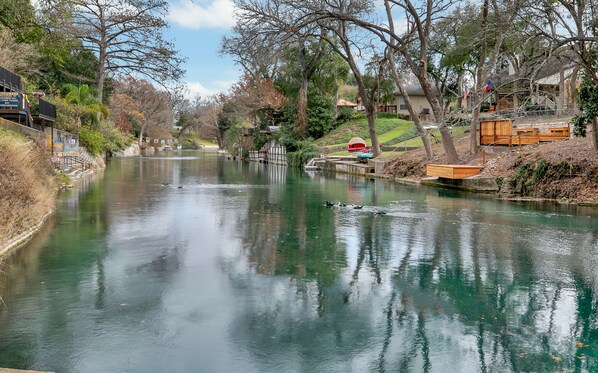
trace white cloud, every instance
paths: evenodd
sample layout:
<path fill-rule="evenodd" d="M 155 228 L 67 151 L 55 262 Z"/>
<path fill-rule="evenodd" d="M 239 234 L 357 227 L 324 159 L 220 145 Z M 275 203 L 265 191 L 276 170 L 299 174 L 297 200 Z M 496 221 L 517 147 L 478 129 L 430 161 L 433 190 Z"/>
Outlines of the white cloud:
<path fill-rule="evenodd" d="M 187 81 L 186 84 L 186 94 L 189 98 L 193 98 L 199 95 L 204 98 L 218 93 L 226 93 L 237 80 L 223 81 L 225 80 L 215 80 L 210 83 L 211 88 L 206 87 L 206 86 L 199 82 Z"/>
<path fill-rule="evenodd" d="M 186 92 L 191 98 L 196 96 L 199 95 L 203 97 L 206 97 L 211 95 L 215 93 L 214 91 L 209 89 L 200 83 L 198 82 L 186 82 Z"/>
<path fill-rule="evenodd" d="M 210 2 L 203 2 L 188 0 L 179 0 L 177 3 L 172 5 L 167 18 L 173 23 L 185 28 L 195 29 L 210 28 L 229 28 L 233 26 L 235 22 L 233 16 L 235 8 L 231 0 L 213 0 Z"/>

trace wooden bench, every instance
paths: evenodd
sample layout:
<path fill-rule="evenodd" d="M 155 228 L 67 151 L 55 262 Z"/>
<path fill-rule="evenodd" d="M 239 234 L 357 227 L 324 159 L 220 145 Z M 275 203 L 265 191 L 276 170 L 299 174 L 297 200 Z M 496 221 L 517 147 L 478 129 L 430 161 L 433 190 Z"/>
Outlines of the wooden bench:
<path fill-rule="evenodd" d="M 462 179 L 479 174 L 483 168 L 483 166 L 461 165 L 433 164 L 427 164 L 427 176 L 433 176 L 450 179 Z"/>
<path fill-rule="evenodd" d="M 540 135 L 541 141 L 553 141 L 565 139 L 570 137 L 570 128 L 568 127 L 555 127 L 551 128 L 548 128 L 548 132 L 546 133 L 541 133 Z"/>

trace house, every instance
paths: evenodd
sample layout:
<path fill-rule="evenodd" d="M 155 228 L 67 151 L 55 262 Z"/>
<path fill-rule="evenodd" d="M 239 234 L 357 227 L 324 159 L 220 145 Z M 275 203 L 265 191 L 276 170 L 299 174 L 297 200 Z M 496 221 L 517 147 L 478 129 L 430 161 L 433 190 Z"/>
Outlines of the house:
<path fill-rule="evenodd" d="M 355 108 L 358 106 L 357 104 L 343 99 L 339 99 L 336 104 L 337 108 L 347 107 L 350 108 Z"/>
<path fill-rule="evenodd" d="M 506 67 L 490 78 L 492 89 L 484 93 L 482 110 L 505 112 L 524 113 L 535 115 L 573 115 L 576 108 L 575 99 L 575 93 L 581 78 L 580 70 L 574 56 L 569 53 L 562 53 L 550 57 L 546 59 L 542 58 L 522 63 L 516 69 L 514 65 L 518 61 L 509 61 Z"/>
<path fill-rule="evenodd" d="M 430 104 L 420 84 L 411 84 L 405 86 L 405 91 L 409 97 L 414 110 L 419 116 L 421 120 L 433 120 L 433 115 Z M 396 113 L 411 116 L 405 104 L 404 98 L 398 90 L 394 92 L 394 99 L 391 105 L 386 106 L 396 106 Z M 439 93 L 435 88 L 434 93 Z"/>
<path fill-rule="evenodd" d="M 53 126 L 56 119 L 56 107 L 52 104 L 42 99 L 43 93 L 33 93 L 30 98 L 23 90 L 23 85 L 20 76 L 0 66 L 0 118 L 7 120 L 6 126 L 13 123 L 11 128 L 26 135 L 46 143 L 50 150 L 53 146 Z M 35 97 L 40 98 L 34 114 L 31 109 L 29 100 Z"/>

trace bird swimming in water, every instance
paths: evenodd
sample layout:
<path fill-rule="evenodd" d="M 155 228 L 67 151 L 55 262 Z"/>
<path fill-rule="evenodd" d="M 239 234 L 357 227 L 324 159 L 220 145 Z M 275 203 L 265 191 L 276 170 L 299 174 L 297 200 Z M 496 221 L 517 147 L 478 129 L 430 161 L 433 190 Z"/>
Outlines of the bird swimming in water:
<path fill-rule="evenodd" d="M 183 186 L 181 185 L 177 187 L 179 188 L 177 189 L 183 189 Z"/>
<path fill-rule="evenodd" d="M 376 211 L 375 214 L 378 215 L 386 215 L 386 212 L 382 211 Z"/>
<path fill-rule="evenodd" d="M 359 210 L 363 208 L 365 206 L 363 205 L 357 205 L 353 206 L 353 209 L 357 209 Z"/>
<path fill-rule="evenodd" d="M 325 203 L 326 207 L 330 208 L 334 206 L 334 203 L 327 201 Z"/>

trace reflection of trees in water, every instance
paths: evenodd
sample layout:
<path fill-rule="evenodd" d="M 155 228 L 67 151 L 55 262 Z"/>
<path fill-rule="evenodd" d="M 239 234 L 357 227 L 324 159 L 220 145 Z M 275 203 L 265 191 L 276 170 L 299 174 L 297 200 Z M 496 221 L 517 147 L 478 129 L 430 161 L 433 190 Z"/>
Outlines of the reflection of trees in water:
<path fill-rule="evenodd" d="M 107 212 L 103 203 L 103 191 L 97 183 L 86 181 L 63 197 L 63 202 L 67 207 L 59 204 L 57 216 L 52 219 L 53 225 L 51 234 L 36 238 L 16 253 L 11 262 L 18 263 L 23 259 L 35 265 L 19 268 L 20 271 L 27 271 L 27 276 L 37 278 L 36 285 L 20 289 L 12 287 L 2 296 L 9 306 L 9 312 L 5 313 L 0 312 L 0 328 L 4 335 L 17 336 L 9 340 L 0 338 L 0 358 L 6 366 L 30 366 L 36 362 L 30 359 L 39 358 L 41 345 L 46 356 L 57 356 L 74 348 L 74 339 L 67 327 L 70 321 L 69 310 L 75 302 L 83 296 L 81 284 L 95 272 L 95 268 L 104 260 L 106 251 L 101 238 L 106 232 L 108 225 Z M 48 339 L 59 339 L 63 350 L 59 351 L 58 343 L 46 345 Z M 31 302 L 34 298 L 37 312 L 31 320 Z M 68 370 L 64 365 L 56 365 L 57 369 Z M 26 310 L 23 318 L 18 310 Z M 69 364 L 66 360 L 60 364 Z"/>
<path fill-rule="evenodd" d="M 593 247 L 597 235 L 579 232 L 562 237 L 558 243 L 569 255 L 563 264 L 562 255 L 546 249 L 548 227 L 519 225 L 520 217 L 502 219 L 482 210 L 475 201 L 437 199 L 427 201 L 431 208 L 424 218 L 416 216 L 400 218 L 362 214 L 352 219 L 339 219 L 340 210 L 302 202 L 298 196 L 305 192 L 286 188 L 275 205 L 263 194 L 256 193 L 250 197 L 249 215 L 260 215 L 259 221 L 249 222 L 245 241 L 251 263 L 268 263 L 266 274 L 298 276 L 289 286 L 289 296 L 268 311 L 253 309 L 241 314 L 235 325 L 244 331 L 247 339 L 257 336 L 250 348 L 256 355 L 274 348 L 272 340 L 289 342 L 278 346 L 281 350 L 299 348 L 303 353 L 301 363 L 309 366 L 306 339 L 326 354 L 333 350 L 352 361 L 361 359 L 342 354 L 348 338 L 367 339 L 369 346 L 360 351 L 357 345 L 352 350 L 365 355 L 371 370 L 388 371 L 420 369 L 427 372 L 442 369 L 443 363 L 436 350 L 446 348 L 437 338 L 443 333 L 453 333 L 452 353 L 465 356 L 462 364 L 476 364 L 479 371 L 559 370 L 563 368 L 593 370 L 596 366 L 596 354 L 590 342 L 598 343 L 598 303 L 594 294 L 596 275 L 566 264 L 584 260 L 588 253 L 575 252 L 577 247 Z M 329 260 L 330 255 L 338 257 L 339 225 L 354 224 L 352 228 L 357 234 L 355 261 L 351 268 L 341 267 Z M 285 313 L 286 308 L 293 308 L 307 299 L 313 301 L 314 310 L 316 319 L 296 321 L 306 315 L 296 310 L 293 316 Z M 566 323 L 569 308 L 577 309 L 572 326 Z M 374 278 L 370 293 L 365 294 L 363 285 L 370 282 L 366 272 Z M 590 343 L 590 347 L 575 347 L 575 341 Z M 439 320 L 444 320 L 446 330 L 437 331 Z M 310 224 L 319 225 L 321 229 L 309 233 Z M 587 277 L 571 278 L 577 270 Z M 353 333 L 357 322 L 363 334 Z M 318 242 L 309 239 L 312 234 L 319 234 Z M 551 221 L 549 226 L 559 227 L 562 223 Z M 332 347 L 318 341 L 335 341 Z M 466 351 L 476 351 L 474 360 Z M 325 194 L 314 199 L 327 200 Z M 400 245 L 391 245 L 400 238 Z M 353 294 L 360 285 L 359 295 Z M 543 218 L 534 215 L 535 222 Z M 309 251 L 316 246 L 319 252 Z"/>

